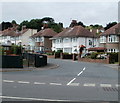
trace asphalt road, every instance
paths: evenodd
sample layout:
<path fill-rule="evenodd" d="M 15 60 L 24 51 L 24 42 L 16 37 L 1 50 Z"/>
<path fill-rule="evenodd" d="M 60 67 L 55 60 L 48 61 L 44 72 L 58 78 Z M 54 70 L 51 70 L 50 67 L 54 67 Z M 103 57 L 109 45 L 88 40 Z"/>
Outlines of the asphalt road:
<path fill-rule="evenodd" d="M 118 71 L 102 64 L 79 62 L 68 60 L 53 59 L 49 59 L 48 62 L 50 63 L 59 64 L 59 67 L 55 69 L 41 70 L 28 71 L 8 72 L 4 72 L 2 75 L 2 96 L 3 101 L 48 101 L 67 102 L 81 102 L 79 101 L 85 102 L 114 101 L 118 101 L 118 86 L 119 88 L 118 81 Z"/>

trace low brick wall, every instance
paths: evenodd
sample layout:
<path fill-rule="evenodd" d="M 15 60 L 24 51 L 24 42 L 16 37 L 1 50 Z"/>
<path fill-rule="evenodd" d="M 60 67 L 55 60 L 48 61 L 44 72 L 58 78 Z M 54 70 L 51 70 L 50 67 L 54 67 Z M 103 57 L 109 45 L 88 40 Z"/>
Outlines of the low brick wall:
<path fill-rule="evenodd" d="M 109 57 L 106 59 L 96 59 L 84 58 L 79 58 L 78 61 L 88 62 L 99 63 L 109 64 Z"/>
<path fill-rule="evenodd" d="M 48 58 L 55 58 L 55 55 L 47 55 Z"/>

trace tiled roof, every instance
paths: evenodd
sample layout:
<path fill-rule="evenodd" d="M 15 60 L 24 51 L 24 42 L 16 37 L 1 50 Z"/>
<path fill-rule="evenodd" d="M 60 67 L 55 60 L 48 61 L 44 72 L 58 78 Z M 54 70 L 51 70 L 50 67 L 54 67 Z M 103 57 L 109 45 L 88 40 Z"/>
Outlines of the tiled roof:
<path fill-rule="evenodd" d="M 1 35 L 2 33 L 2 36 L 19 36 L 23 34 L 29 30 L 27 29 L 23 30 L 19 32 L 15 32 L 17 31 L 13 28 L 9 28 L 5 30 L 0 32 Z"/>
<path fill-rule="evenodd" d="M 57 35 L 52 38 L 63 37 L 93 37 L 94 36 L 95 38 L 95 34 L 92 33 L 88 30 L 81 26 L 74 26 L 72 29 L 71 27 L 64 30 Z"/>
<path fill-rule="evenodd" d="M 117 24 L 108 29 L 104 32 L 99 35 L 105 35 L 116 34 L 120 34 L 120 23 Z"/>
<path fill-rule="evenodd" d="M 49 28 L 45 28 L 47 29 L 41 30 L 40 31 L 36 33 L 32 36 L 30 37 L 37 37 L 41 36 L 46 37 L 52 37 L 56 35 L 57 35 L 57 33 L 51 29 Z"/>

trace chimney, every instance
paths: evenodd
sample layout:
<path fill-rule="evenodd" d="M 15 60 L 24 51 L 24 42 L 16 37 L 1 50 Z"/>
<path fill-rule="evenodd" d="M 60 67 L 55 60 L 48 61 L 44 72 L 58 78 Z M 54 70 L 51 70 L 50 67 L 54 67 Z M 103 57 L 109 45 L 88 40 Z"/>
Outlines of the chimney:
<path fill-rule="evenodd" d="M 48 28 L 48 24 L 46 23 L 43 24 L 43 29 Z"/>
<path fill-rule="evenodd" d="M 24 25 L 23 27 L 22 25 L 22 30 L 26 29 L 26 25 Z"/>
<path fill-rule="evenodd" d="M 72 20 L 72 21 L 69 27 L 73 27 L 78 25 L 77 22 L 77 20 Z"/>

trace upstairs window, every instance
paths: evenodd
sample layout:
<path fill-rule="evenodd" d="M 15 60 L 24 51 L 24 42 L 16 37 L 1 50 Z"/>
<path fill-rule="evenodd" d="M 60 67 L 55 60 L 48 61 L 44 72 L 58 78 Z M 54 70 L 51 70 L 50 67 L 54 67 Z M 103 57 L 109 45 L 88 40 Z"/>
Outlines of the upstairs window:
<path fill-rule="evenodd" d="M 106 36 L 100 36 L 100 43 L 106 43 Z"/>
<path fill-rule="evenodd" d="M 112 43 L 120 41 L 118 39 L 118 36 L 116 35 L 109 35 L 108 38 L 108 42 L 112 42 Z"/>

